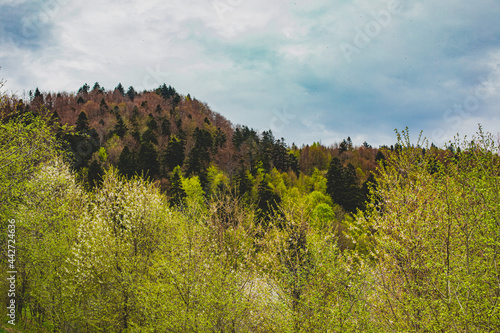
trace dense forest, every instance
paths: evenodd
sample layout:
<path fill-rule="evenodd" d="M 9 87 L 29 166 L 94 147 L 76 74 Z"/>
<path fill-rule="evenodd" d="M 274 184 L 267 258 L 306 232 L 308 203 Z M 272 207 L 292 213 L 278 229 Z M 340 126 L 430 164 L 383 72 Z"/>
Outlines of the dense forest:
<path fill-rule="evenodd" d="M 366 142 L 357 147 L 348 137 L 329 147 L 318 143 L 297 147 L 275 137 L 271 131 L 260 132 L 243 125 L 235 125 L 204 103 L 165 84 L 150 92 L 119 86 L 107 91 L 96 82 L 92 88 L 86 84 L 75 93 L 30 92 L 28 96 L 2 96 L 0 107 L 0 169 L 1 265 L 5 282 L 9 271 L 15 269 L 15 297 L 10 296 L 9 283 L 1 286 L 3 326 L 30 332 L 495 332 L 500 330 L 499 298 L 500 294 L 500 171 L 499 144 L 490 134 L 480 131 L 472 140 L 458 140 L 440 149 L 420 137 L 412 143 L 408 129 L 396 133 L 395 144 L 374 149 Z M 9 303 L 15 299 L 15 326 L 9 326 Z M 6 249 L 15 240 L 15 255 Z"/>

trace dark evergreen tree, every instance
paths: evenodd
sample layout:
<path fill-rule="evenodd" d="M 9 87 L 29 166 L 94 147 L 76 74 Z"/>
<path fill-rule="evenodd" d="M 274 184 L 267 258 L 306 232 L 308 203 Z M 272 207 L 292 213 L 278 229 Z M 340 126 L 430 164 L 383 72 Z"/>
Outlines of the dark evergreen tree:
<path fill-rule="evenodd" d="M 334 157 L 331 161 L 327 174 L 327 193 L 331 196 L 333 201 L 343 207 L 347 212 L 353 212 L 360 207 L 363 201 L 361 189 L 359 187 L 355 169 L 353 165 L 349 163 L 347 167 L 344 167 L 341 163 L 339 157 Z"/>
<path fill-rule="evenodd" d="M 214 136 L 213 142 L 212 153 L 215 155 L 217 153 L 218 149 L 222 148 L 227 140 L 226 135 L 222 130 L 218 127 L 216 132 Z"/>
<path fill-rule="evenodd" d="M 252 188 L 252 182 L 249 175 L 247 170 L 246 170 L 242 167 L 241 166 L 238 172 L 235 176 L 234 180 L 236 187 L 238 195 L 241 197 L 245 196 L 245 194 L 250 192 Z"/>
<path fill-rule="evenodd" d="M 350 162 L 344 170 L 344 178 L 343 182 L 345 187 L 343 196 L 341 205 L 342 204 L 345 209 L 350 212 L 355 212 L 357 208 L 360 208 L 363 202 L 361 190 L 359 187 L 355 169 L 353 165 Z"/>
<path fill-rule="evenodd" d="M 263 169 L 268 172 L 271 170 L 272 166 L 273 152 L 275 144 L 275 140 L 271 130 L 262 132 L 262 138 L 259 143 L 259 154 L 258 159 L 262 164 Z"/>
<path fill-rule="evenodd" d="M 80 94 L 87 95 L 90 89 L 90 86 L 86 83 L 79 89 L 78 94 Z"/>
<path fill-rule="evenodd" d="M 348 137 L 346 142 L 347 144 L 347 149 L 350 151 L 354 150 L 353 149 L 353 143 L 350 137 Z"/>
<path fill-rule="evenodd" d="M 201 180 L 201 176 L 200 174 L 208 168 L 210 161 L 210 155 L 209 151 L 213 144 L 212 137 L 210 133 L 204 129 L 200 130 L 197 126 L 194 133 L 195 143 L 189 154 L 188 159 L 188 164 L 187 173 L 190 175 L 196 175 L 200 176 L 200 182 Z"/>
<path fill-rule="evenodd" d="M 125 176 L 130 178 L 137 174 L 137 162 L 135 153 L 129 150 L 128 146 L 125 146 L 120 155 L 119 158 L 118 162 L 117 167 L 120 173 Z"/>
<path fill-rule="evenodd" d="M 101 164 L 98 160 L 93 160 L 90 164 L 88 168 L 87 179 L 87 183 L 90 189 L 91 188 L 98 187 L 101 185 L 103 178 L 104 174 L 104 170 Z"/>
<path fill-rule="evenodd" d="M 156 131 L 158 129 L 158 125 L 152 114 L 150 112 L 149 116 L 148 114 L 147 127 L 153 131 Z"/>
<path fill-rule="evenodd" d="M 289 170 L 290 166 L 289 156 L 288 154 L 286 145 L 283 138 L 281 140 L 277 140 L 273 148 L 272 158 L 273 164 L 273 166 L 277 169 L 282 172 L 285 172 Z"/>
<path fill-rule="evenodd" d="M 170 178 L 170 186 L 167 193 L 170 198 L 170 202 L 171 206 L 176 207 L 181 207 L 184 205 L 186 196 L 187 196 L 182 186 L 181 170 L 179 166 L 176 166 L 173 171 Z"/>
<path fill-rule="evenodd" d="M 85 133 L 89 132 L 89 127 L 88 118 L 85 112 L 83 111 L 81 111 L 77 119 L 76 124 L 75 130 L 78 132 Z"/>
<path fill-rule="evenodd" d="M 279 204 L 281 203 L 281 199 L 279 195 L 275 194 L 267 179 L 264 178 L 259 184 L 258 189 L 258 193 L 257 212 L 259 219 L 263 224 L 264 227 L 266 227 L 269 221 L 278 211 Z"/>
<path fill-rule="evenodd" d="M 134 100 L 137 94 L 134 88 L 132 87 L 134 86 L 130 86 L 126 94 L 132 102 Z"/>
<path fill-rule="evenodd" d="M 381 150 L 379 149 L 376 155 L 375 160 L 376 162 L 381 161 L 385 161 L 386 158 L 385 157 Z"/>
<path fill-rule="evenodd" d="M 171 124 L 169 120 L 166 117 L 162 119 L 161 126 L 161 134 L 164 136 L 170 136 L 171 132 L 170 128 Z"/>
<path fill-rule="evenodd" d="M 149 177 L 153 178 L 159 175 L 160 166 L 158 160 L 158 154 L 154 146 L 151 142 L 143 142 L 139 151 L 138 158 L 138 163 L 140 171 L 144 177 Z"/>
<path fill-rule="evenodd" d="M 327 174 L 327 192 L 332 198 L 335 203 L 340 204 L 343 202 L 343 198 L 345 187 L 343 176 L 343 167 L 339 158 L 337 157 L 333 157 L 330 163 L 329 168 Z"/>
<path fill-rule="evenodd" d="M 339 154 L 341 154 L 346 151 L 348 150 L 348 144 L 346 140 L 345 139 L 340 143 L 339 148 Z"/>
<path fill-rule="evenodd" d="M 115 89 L 115 91 L 117 91 L 123 96 L 125 96 L 125 92 L 124 88 L 120 82 Z"/>
<path fill-rule="evenodd" d="M 136 120 L 139 116 L 139 110 L 137 106 L 135 105 L 132 111 L 132 119 Z"/>
<path fill-rule="evenodd" d="M 158 139 L 157 136 L 155 132 L 149 128 L 142 134 L 142 142 L 144 143 L 149 142 L 155 145 L 159 144 L 158 143 Z"/>
<path fill-rule="evenodd" d="M 163 163 L 165 167 L 165 170 L 167 173 L 172 171 L 176 166 L 182 166 L 184 161 L 185 155 L 185 150 L 183 141 L 178 138 L 177 136 L 173 135 L 170 139 L 163 157 Z"/>
<path fill-rule="evenodd" d="M 114 133 L 118 135 L 121 138 L 123 138 L 127 132 L 128 130 L 128 129 L 123 120 L 120 114 L 116 114 L 117 123 L 114 128 Z"/>
<path fill-rule="evenodd" d="M 107 103 L 106 103 L 104 98 L 102 98 L 100 104 L 100 108 L 101 112 L 105 112 L 110 110 L 109 109 Z"/>

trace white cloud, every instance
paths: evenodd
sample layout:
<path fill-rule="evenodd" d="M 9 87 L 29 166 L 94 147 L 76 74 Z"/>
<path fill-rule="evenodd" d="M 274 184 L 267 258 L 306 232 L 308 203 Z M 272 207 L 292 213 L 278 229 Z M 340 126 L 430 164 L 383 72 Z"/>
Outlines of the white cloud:
<path fill-rule="evenodd" d="M 197 0 L 154 1 L 122 0 L 109 1 L 47 0 L 60 4 L 39 27 L 37 40 L 26 40 L 21 33 L 23 26 L 14 27 L 1 23 L 0 74 L 8 80 L 7 89 L 17 91 L 33 89 L 74 91 L 84 83 L 99 82 L 109 90 L 119 83 L 149 90 L 165 82 L 204 101 L 231 120 L 264 130 L 270 127 L 274 116 L 272 111 L 287 106 L 297 116 L 279 133 L 290 142 L 307 143 L 321 140 L 330 144 L 347 136 L 375 144 L 391 138 L 395 127 L 432 132 L 442 128 L 446 138 L 456 129 L 443 116 L 447 109 L 464 102 L 466 97 L 474 94 L 483 76 L 496 75 L 500 57 L 499 19 L 500 4 L 493 0 L 476 3 L 461 0 L 434 2 L 426 0 L 415 3 L 401 0 L 400 11 L 391 14 L 389 21 L 377 30 L 377 13 L 388 10 L 390 1 L 357 0 L 353 2 L 320 0 L 278 1 L 221 0 L 204 2 Z M 39 12 L 47 16 L 47 11 L 34 1 L 4 1 L 0 4 L 16 17 L 3 18 L 3 22 L 15 22 Z M 496 93 L 483 101 L 472 119 L 485 123 L 495 114 L 498 98 Z M 340 47 L 341 43 L 353 44 L 358 50 L 349 63 Z M 373 35 L 363 47 L 356 46 L 356 34 L 371 30 Z M 469 131 L 472 125 L 464 120 L 457 130 Z"/>

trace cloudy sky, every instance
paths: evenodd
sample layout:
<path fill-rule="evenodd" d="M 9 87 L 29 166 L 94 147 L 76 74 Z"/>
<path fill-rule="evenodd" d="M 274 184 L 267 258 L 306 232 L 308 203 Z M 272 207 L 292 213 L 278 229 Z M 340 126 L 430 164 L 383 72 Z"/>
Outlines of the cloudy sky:
<path fill-rule="evenodd" d="M 76 92 L 85 82 L 92 86 L 96 81 L 109 90 L 119 83 L 137 90 L 152 89 L 165 82 L 182 94 L 190 94 L 236 123 L 245 124 L 260 130 L 272 129 L 276 137 L 300 145 L 319 141 L 328 145 L 350 136 L 356 144 L 369 143 L 375 146 L 395 143 L 394 129 L 408 126 L 415 139 L 421 130 L 434 143 L 442 145 L 456 134 L 473 134 L 481 123 L 484 129 L 496 135 L 500 128 L 500 0 L 423 0 L 419 1 L 397 0 L 251 0 L 108 0 L 0 0 L 0 77 L 6 80 L 6 89 L 21 96 L 31 89 Z"/>

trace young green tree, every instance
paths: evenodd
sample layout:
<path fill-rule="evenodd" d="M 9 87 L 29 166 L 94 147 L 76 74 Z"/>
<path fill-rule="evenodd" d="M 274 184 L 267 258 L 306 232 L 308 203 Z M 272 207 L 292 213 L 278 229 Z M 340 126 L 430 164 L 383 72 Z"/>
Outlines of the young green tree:
<path fill-rule="evenodd" d="M 480 132 L 474 141 L 460 144 L 463 150 L 458 159 L 451 155 L 439 158 L 432 151 L 422 154 L 422 149 L 411 144 L 407 130 L 399 134 L 398 151 L 386 156 L 386 162 L 381 168 L 377 177 L 377 186 L 366 213 L 360 213 L 356 221 L 358 228 L 364 228 L 373 242 L 372 255 L 376 260 L 374 305 L 374 317 L 382 331 L 432 331 L 461 332 L 496 331 L 500 329 L 500 315 L 497 304 L 500 291 L 497 283 L 499 278 L 498 261 L 500 249 L 498 237 L 500 212 L 499 205 L 500 174 L 499 149 L 492 137 Z M 436 171 L 431 171 L 430 165 L 436 167 Z"/>

